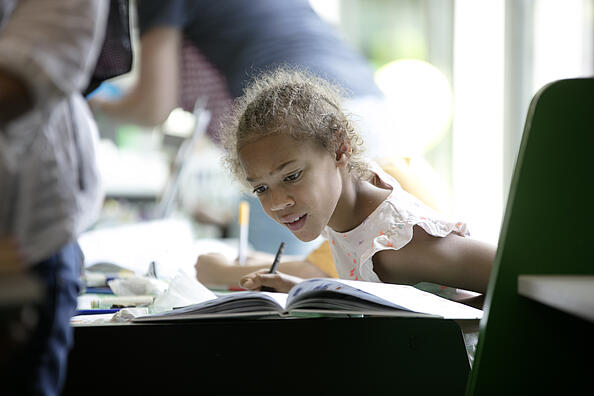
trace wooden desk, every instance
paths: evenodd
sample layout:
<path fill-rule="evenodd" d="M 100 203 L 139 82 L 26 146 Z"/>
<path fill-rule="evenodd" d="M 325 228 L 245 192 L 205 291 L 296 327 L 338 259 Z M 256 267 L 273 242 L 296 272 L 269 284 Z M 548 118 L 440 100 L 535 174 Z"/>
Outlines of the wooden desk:
<path fill-rule="evenodd" d="M 388 393 L 409 394 L 463 394 L 469 372 L 469 365 L 460 327 L 452 320 L 429 318 L 394 317 L 390 318 L 303 318 L 248 320 L 210 320 L 161 324 L 129 324 L 106 326 L 74 327 L 75 346 L 70 355 L 68 376 L 63 395 L 99 394 L 195 394 L 214 391 L 223 394 L 234 392 L 291 394 L 347 391 L 351 394 L 358 391 L 364 394 Z"/>

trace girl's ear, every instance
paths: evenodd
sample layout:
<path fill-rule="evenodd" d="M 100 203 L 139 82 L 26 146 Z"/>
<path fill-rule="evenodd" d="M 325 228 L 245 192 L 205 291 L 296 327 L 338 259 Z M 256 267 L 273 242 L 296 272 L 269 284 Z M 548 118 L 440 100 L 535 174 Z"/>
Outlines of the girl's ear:
<path fill-rule="evenodd" d="M 338 167 L 346 167 L 349 161 L 350 157 L 352 153 L 352 147 L 348 141 L 347 142 L 343 142 L 338 148 L 336 151 L 336 155 L 335 159 Z"/>

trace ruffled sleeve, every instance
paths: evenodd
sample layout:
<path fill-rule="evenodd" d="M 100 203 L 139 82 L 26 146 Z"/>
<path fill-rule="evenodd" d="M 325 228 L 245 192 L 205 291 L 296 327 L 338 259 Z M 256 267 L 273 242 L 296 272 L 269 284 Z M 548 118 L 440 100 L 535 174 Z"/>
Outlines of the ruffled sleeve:
<path fill-rule="evenodd" d="M 424 204 L 418 199 L 402 189 L 396 180 L 377 167 L 373 170 L 383 181 L 392 186 L 393 190 L 389 197 L 374 211 L 362 225 L 365 229 L 364 234 L 370 242 L 361 250 L 361 262 L 371 264 L 371 258 L 379 251 L 388 249 L 397 250 L 402 248 L 412 240 L 414 226 L 417 225 L 429 234 L 436 237 L 444 237 L 452 233 L 462 236 L 469 236 L 469 230 L 466 223 L 459 221 L 453 221 Z"/>
<path fill-rule="evenodd" d="M 451 220 L 427 206 L 418 199 L 402 189 L 397 181 L 376 166 L 371 168 L 382 182 L 392 187 L 392 192 L 357 228 L 345 233 L 338 233 L 327 227 L 323 235 L 329 240 L 338 273 L 341 278 L 380 282 L 373 269 L 372 257 L 376 253 L 386 249 L 399 250 L 412 240 L 414 226 L 417 225 L 429 234 L 436 237 L 444 237 L 452 233 L 464 236 L 469 235 L 468 226 L 463 222 Z"/>

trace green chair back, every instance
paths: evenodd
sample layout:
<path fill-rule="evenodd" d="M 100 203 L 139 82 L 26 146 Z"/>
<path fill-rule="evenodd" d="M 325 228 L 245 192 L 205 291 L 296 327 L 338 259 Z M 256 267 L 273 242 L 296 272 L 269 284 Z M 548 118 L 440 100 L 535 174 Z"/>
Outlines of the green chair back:
<path fill-rule="evenodd" d="M 476 355 L 467 386 L 467 395 L 548 394 L 573 395 L 594 393 L 594 365 L 593 361 L 594 325 L 590 322 L 518 295 L 517 279 L 522 274 L 594 274 L 594 78 L 555 81 L 544 87 L 536 94 L 531 103 L 515 168 L 493 268 L 486 296 Z"/>

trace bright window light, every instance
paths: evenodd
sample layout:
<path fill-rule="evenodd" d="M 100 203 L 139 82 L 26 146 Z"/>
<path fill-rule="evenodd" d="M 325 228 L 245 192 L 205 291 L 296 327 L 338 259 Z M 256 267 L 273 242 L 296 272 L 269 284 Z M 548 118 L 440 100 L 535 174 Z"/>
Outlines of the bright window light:
<path fill-rule="evenodd" d="M 497 244 L 501 221 L 503 202 L 503 121 L 504 43 L 504 2 L 499 0 L 478 1 L 472 0 L 457 0 L 455 4 L 454 49 L 454 107 L 453 130 L 453 190 L 454 212 L 469 223 L 472 235 L 478 239 Z"/>
<path fill-rule="evenodd" d="M 534 44 L 534 56 L 533 93 L 537 91 L 551 81 L 567 78 L 588 76 L 592 74 L 592 32 L 591 27 L 592 15 L 592 3 L 581 0 L 566 0 L 562 2 L 547 0 L 541 0 L 535 3 Z"/>
<path fill-rule="evenodd" d="M 375 79 L 379 87 L 383 91 L 394 110 L 394 130 L 405 132 L 410 145 L 409 152 L 417 155 L 421 155 L 441 139 L 446 131 L 451 119 L 452 105 L 452 93 L 448 79 L 438 68 L 424 61 L 407 59 L 391 62 L 383 66 L 376 72 Z"/>

